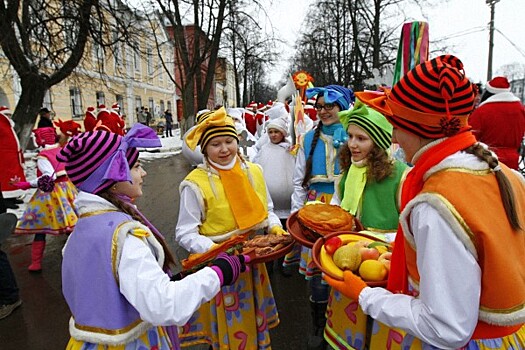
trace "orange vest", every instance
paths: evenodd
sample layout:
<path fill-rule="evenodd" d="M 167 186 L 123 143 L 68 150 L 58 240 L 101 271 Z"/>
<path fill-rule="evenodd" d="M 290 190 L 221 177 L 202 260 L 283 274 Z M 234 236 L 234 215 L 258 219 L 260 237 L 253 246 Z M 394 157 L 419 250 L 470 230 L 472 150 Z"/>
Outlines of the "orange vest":
<path fill-rule="evenodd" d="M 495 175 L 488 170 L 481 171 L 459 168 L 450 168 L 434 173 L 427 179 L 421 192 L 408 205 L 406 209 L 410 210 L 416 204 L 423 201 L 436 204 L 437 209 L 444 212 L 443 218 L 447 220 L 465 246 L 476 258 L 481 270 L 481 287 L 479 319 L 473 339 L 501 336 L 511 333 L 525 322 L 525 265 L 523 261 L 525 254 L 525 232 L 514 231 L 506 217 Z M 517 214 L 521 225 L 525 227 L 525 182 L 500 162 L 503 171 L 509 180 L 513 189 Z M 409 277 L 412 281 L 419 283 L 420 278 L 416 263 L 417 252 L 409 237 L 405 241 L 406 258 Z M 405 229 L 405 235 L 410 234 Z"/>

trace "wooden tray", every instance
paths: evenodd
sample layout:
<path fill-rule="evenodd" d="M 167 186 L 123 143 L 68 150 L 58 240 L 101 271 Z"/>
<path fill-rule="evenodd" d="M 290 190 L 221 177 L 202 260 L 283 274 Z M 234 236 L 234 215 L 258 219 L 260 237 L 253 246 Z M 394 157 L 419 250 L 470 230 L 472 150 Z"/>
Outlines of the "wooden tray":
<path fill-rule="evenodd" d="M 352 231 L 341 231 L 332 233 L 317 240 L 313 246 L 312 251 L 312 258 L 314 262 L 321 271 L 325 274 L 333 278 L 339 280 L 343 279 L 333 274 L 329 271 L 324 268 L 323 267 L 320 261 L 320 253 L 321 249 L 326 241 L 331 238 L 337 236 L 344 234 L 350 234 L 367 239 L 374 241 L 382 241 L 376 237 L 361 233 Z M 364 281 L 368 286 L 375 287 L 386 287 L 388 279 L 380 281 Z"/>

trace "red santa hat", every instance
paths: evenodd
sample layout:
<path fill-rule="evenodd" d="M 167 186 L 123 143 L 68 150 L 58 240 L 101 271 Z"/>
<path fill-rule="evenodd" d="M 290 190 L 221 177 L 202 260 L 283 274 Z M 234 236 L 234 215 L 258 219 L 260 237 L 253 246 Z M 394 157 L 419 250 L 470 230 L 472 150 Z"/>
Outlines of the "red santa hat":
<path fill-rule="evenodd" d="M 498 76 L 487 82 L 486 86 L 486 90 L 491 93 L 496 94 L 504 92 L 510 92 L 510 84 L 508 81 L 506 77 L 500 76 Z"/>
<path fill-rule="evenodd" d="M 115 103 L 110 107 L 114 110 L 120 110 L 120 105 L 117 103 Z"/>

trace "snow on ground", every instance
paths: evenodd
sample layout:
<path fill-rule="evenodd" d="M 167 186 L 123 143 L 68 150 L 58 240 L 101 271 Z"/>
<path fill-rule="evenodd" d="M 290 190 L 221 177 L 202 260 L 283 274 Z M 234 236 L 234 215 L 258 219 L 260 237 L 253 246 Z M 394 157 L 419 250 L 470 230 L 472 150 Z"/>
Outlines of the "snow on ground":
<path fill-rule="evenodd" d="M 162 147 L 153 149 L 141 149 L 139 159 L 148 162 L 154 159 L 161 158 L 166 158 L 180 153 L 182 142 L 180 136 L 180 128 L 173 131 L 173 137 L 163 137 L 159 135 Z M 24 164 L 26 180 L 30 181 L 36 178 L 36 159 L 37 153 L 34 151 L 28 151 L 24 153 L 25 162 Z M 24 203 L 18 205 L 19 209 L 8 209 L 7 211 L 14 214 L 19 218 L 21 218 L 27 203 L 31 198 L 37 189 L 28 189 L 23 197 Z"/>

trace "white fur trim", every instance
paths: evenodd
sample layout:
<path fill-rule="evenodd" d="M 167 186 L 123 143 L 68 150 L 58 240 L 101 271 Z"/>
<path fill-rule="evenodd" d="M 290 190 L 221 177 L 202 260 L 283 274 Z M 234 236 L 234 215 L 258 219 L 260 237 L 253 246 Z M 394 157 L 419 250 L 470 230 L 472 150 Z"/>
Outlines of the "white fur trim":
<path fill-rule="evenodd" d="M 412 210 L 418 203 L 426 203 L 435 208 L 446 222 L 448 223 L 458 239 L 463 243 L 476 260 L 478 259 L 476 248 L 464 226 L 460 222 L 461 218 L 450 203 L 442 196 L 436 193 L 424 193 L 418 195 L 407 204 L 400 216 L 400 220 L 403 230 L 405 238 L 412 248 L 416 250 L 414 238 L 409 226 L 409 217 Z"/>
<path fill-rule="evenodd" d="M 89 342 L 97 344 L 102 344 L 114 346 L 127 344 L 137 339 L 144 333 L 153 326 L 149 323 L 145 322 L 140 323 L 129 331 L 125 333 L 116 335 L 112 335 L 92 332 L 87 331 L 76 328 L 74 319 L 71 316 L 69 323 L 69 329 L 71 337 L 77 340 L 82 341 Z"/>
<path fill-rule="evenodd" d="M 165 257 L 164 251 L 161 245 L 148 227 L 137 221 L 133 220 L 124 223 L 119 226 L 114 234 L 113 240 L 117 239 L 116 240 L 116 245 L 117 251 L 113 265 L 112 269 L 115 273 L 115 277 L 118 284 L 119 283 L 118 272 L 118 267 L 120 262 L 125 239 L 130 232 L 135 229 L 141 229 L 149 233 L 149 236 L 142 238 L 142 241 L 149 246 L 157 260 L 161 269 L 163 265 Z"/>
<path fill-rule="evenodd" d="M 508 92 L 504 92 L 498 93 L 490 97 L 481 103 L 480 103 L 478 107 L 488 103 L 509 102 L 513 102 L 520 101 L 518 97 L 516 97 L 513 93 L 506 91 Z"/>
<path fill-rule="evenodd" d="M 447 157 L 442 161 L 438 164 L 429 169 L 424 175 L 423 180 L 425 181 L 432 175 L 442 170 L 451 168 L 462 169 L 466 169 L 474 171 L 478 171 L 489 170 L 489 167 L 487 163 L 482 161 L 474 155 L 462 151 L 453 154 Z M 482 144 L 487 150 L 488 150 L 486 145 Z M 496 157 L 494 153 L 492 152 L 494 157 Z"/>
<path fill-rule="evenodd" d="M 200 188 L 198 185 L 188 180 L 184 180 L 180 183 L 179 188 L 179 194 L 186 187 L 190 188 L 195 194 L 199 204 L 200 208 L 206 208 L 204 200 L 204 197 Z M 202 220 L 205 221 L 206 217 L 206 215 L 205 210 L 202 210 L 202 214 L 203 216 Z"/>
<path fill-rule="evenodd" d="M 478 318 L 486 323 L 491 324 L 502 326 L 511 326 L 520 324 L 525 322 L 525 308 L 523 304 L 521 309 L 517 311 L 507 313 L 503 313 L 500 311 L 496 313 L 482 310 L 480 308 Z"/>

